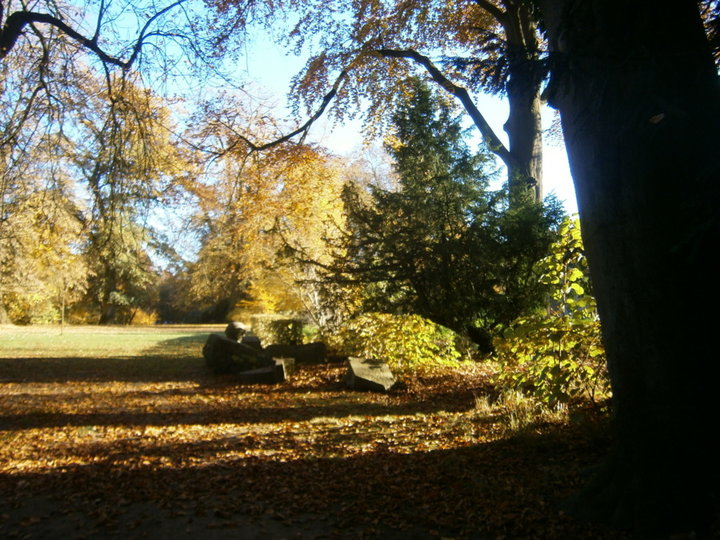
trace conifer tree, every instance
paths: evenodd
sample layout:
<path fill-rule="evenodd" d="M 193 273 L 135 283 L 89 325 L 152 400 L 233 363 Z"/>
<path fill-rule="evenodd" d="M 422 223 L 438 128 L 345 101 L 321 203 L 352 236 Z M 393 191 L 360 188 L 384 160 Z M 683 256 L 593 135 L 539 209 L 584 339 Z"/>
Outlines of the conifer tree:
<path fill-rule="evenodd" d="M 544 256 L 554 235 L 552 229 L 561 214 L 556 204 L 545 207 L 529 198 L 522 204 L 509 207 L 504 191 L 489 191 L 488 154 L 472 152 L 465 141 L 462 125 L 448 104 L 442 101 L 423 84 L 417 82 L 410 97 L 393 115 L 394 131 L 387 143 L 399 180 L 399 189 L 394 192 L 372 187 L 368 198 L 357 185 L 349 185 L 345 192 L 348 215 L 347 256 L 335 261 L 333 279 L 355 281 L 365 286 L 366 308 L 383 311 L 418 313 L 438 323 L 472 336 L 485 347 L 489 347 L 490 336 L 519 315 L 537 306 L 542 300 L 542 290 L 533 271 L 533 263 Z"/>

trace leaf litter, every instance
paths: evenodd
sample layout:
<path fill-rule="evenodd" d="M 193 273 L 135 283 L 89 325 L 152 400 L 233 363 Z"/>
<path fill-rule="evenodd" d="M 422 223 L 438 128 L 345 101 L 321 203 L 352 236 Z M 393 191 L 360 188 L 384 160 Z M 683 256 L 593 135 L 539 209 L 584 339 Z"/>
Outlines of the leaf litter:
<path fill-rule="evenodd" d="M 433 375 L 417 375 L 387 394 L 347 392 L 340 383 L 345 367 L 335 364 L 303 366 L 292 379 L 278 386 L 241 386 L 232 377 L 216 378 L 205 372 L 200 359 L 192 370 L 186 362 L 178 377 L 171 358 L 145 378 L 139 361 L 119 377 L 98 358 L 94 370 L 77 373 L 61 361 L 32 365 L 38 360 L 17 358 L 0 362 L 27 363 L 28 370 L 15 369 L 0 382 L 0 499 L 3 509 L 0 536 L 7 538 L 145 537 L 151 534 L 179 538 L 405 538 L 619 538 L 619 533 L 572 520 L 559 511 L 561 501 L 583 486 L 583 470 L 600 460 L 608 445 L 604 430 L 563 424 L 538 425 L 520 435 L 508 436 L 500 414 L 479 413 L 475 399 L 491 389 L 483 367 L 468 367 Z"/>

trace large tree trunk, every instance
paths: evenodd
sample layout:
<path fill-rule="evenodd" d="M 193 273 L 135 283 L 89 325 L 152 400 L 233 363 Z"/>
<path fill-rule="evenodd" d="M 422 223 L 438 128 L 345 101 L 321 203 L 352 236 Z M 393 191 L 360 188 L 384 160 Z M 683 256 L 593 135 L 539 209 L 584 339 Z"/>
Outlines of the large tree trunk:
<path fill-rule="evenodd" d="M 720 243 L 720 86 L 694 0 L 676 0 L 672 6 L 649 1 L 591 0 L 544 0 L 543 9 L 553 52 L 553 65 L 548 97 L 560 110 L 570 164 L 576 188 L 584 238 L 601 319 L 613 391 L 615 445 L 604 470 L 576 500 L 572 510 L 578 516 L 605 520 L 615 525 L 652 533 L 695 529 L 706 534 L 717 504 L 719 459 L 714 438 L 719 419 L 717 329 L 720 300 L 720 269 L 716 253 Z"/>

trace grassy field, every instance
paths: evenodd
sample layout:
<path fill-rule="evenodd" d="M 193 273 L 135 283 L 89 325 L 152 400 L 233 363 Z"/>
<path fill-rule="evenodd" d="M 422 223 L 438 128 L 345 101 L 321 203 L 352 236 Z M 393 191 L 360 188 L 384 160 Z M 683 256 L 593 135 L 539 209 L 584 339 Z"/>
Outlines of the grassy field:
<path fill-rule="evenodd" d="M 198 357 L 201 352 L 202 345 L 210 332 L 222 332 L 224 325 L 203 325 L 193 326 L 163 325 L 146 327 L 120 326 L 66 326 L 62 329 L 58 326 L 30 326 L 24 327 L 0 326 L 0 354 L 3 358 L 84 357 L 101 357 L 178 356 Z"/>
<path fill-rule="evenodd" d="M 216 377 L 207 371 L 200 351 L 208 333 L 223 327 L 162 327 L 142 328 L 65 327 L 61 336 L 59 328 L 0 327 L 0 538 L 146 537 L 189 538 L 441 538 L 619 538 L 617 533 L 574 522 L 558 511 L 558 502 L 581 486 L 581 469 L 599 459 L 607 443 L 601 431 L 576 428 L 565 423 L 541 423 L 527 427 L 519 437 L 507 430 L 509 412 L 501 407 L 477 406 L 492 389 L 483 366 L 466 366 L 430 376 L 412 377 L 387 394 L 351 393 L 342 385 L 343 364 L 303 365 L 291 380 L 271 386 L 242 386 L 232 376 Z"/>

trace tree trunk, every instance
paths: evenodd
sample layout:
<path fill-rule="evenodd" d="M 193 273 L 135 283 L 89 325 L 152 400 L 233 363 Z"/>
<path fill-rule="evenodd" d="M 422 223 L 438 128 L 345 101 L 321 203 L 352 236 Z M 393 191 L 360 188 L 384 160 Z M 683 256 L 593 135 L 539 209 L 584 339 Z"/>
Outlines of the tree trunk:
<path fill-rule="evenodd" d="M 109 325 L 117 323 L 117 306 L 112 300 L 112 294 L 115 290 L 117 281 L 113 270 L 107 263 L 103 265 L 104 267 L 104 274 L 105 280 L 101 283 L 100 312 L 100 317 L 98 321 L 98 325 Z"/>
<path fill-rule="evenodd" d="M 500 20 L 505 32 L 507 61 L 508 65 L 508 80 L 505 88 L 509 106 L 509 116 L 504 128 L 508 136 L 509 150 L 514 162 L 508 167 L 509 185 L 512 193 L 526 193 L 527 188 L 531 189 L 536 202 L 542 201 L 543 193 L 542 131 L 541 110 L 541 90 L 544 74 L 539 57 L 539 36 L 534 19 L 525 2 L 505 2 L 506 11 Z"/>
<path fill-rule="evenodd" d="M 512 74 L 507 89 L 507 94 L 509 105 L 509 116 L 504 128 L 508 135 L 510 152 L 517 164 L 508 168 L 508 178 L 510 187 L 519 182 L 521 191 L 529 188 L 533 190 L 535 201 L 541 201 L 543 194 L 542 131 L 540 105 L 540 83 L 535 83 L 533 87 L 517 88 L 517 83 L 513 80 L 516 76 Z"/>
<path fill-rule="evenodd" d="M 543 11 L 551 42 L 553 64 L 548 99 L 560 110 L 570 164 L 577 194 L 584 239 L 601 319 L 613 392 L 614 447 L 606 466 L 591 485 L 577 497 L 570 509 L 577 515 L 652 534 L 692 530 L 707 535 L 715 508 L 719 477 L 714 430 L 718 423 L 718 355 L 715 341 L 720 301 L 720 270 L 715 253 L 720 245 L 720 95 L 717 75 L 694 0 L 678 0 L 671 5 L 645 1 L 593 0 L 544 0 Z"/>
<path fill-rule="evenodd" d="M 117 306 L 109 302 L 101 302 L 101 313 L 98 322 L 99 325 L 109 325 L 117 323 Z"/>
<path fill-rule="evenodd" d="M 12 323 L 7 313 L 3 300 L 1 293 L 0 296 L 0 324 L 10 324 Z"/>

